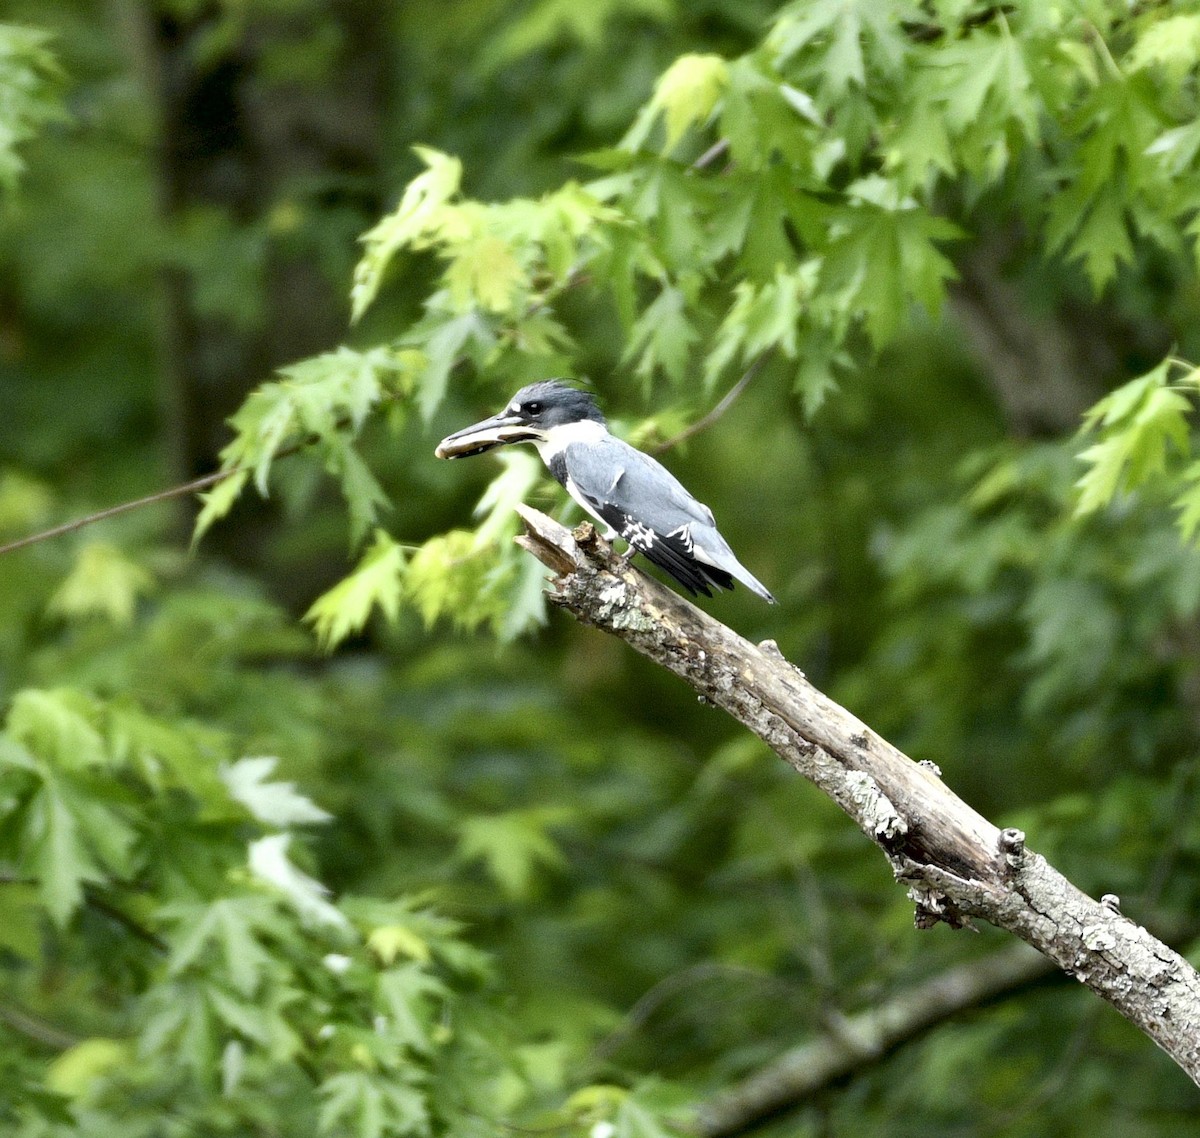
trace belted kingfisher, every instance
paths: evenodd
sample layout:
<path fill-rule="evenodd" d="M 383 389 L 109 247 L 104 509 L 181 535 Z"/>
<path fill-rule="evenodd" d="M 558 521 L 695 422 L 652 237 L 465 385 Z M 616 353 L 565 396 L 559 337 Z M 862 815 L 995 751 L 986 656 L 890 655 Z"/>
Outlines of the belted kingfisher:
<path fill-rule="evenodd" d="M 673 475 L 656 460 L 612 435 L 591 394 L 554 379 L 532 383 L 520 389 L 500 413 L 448 436 L 435 449 L 437 457 L 449 459 L 475 455 L 504 444 L 532 441 L 550 472 L 584 510 L 603 524 L 607 541 L 618 536 L 672 576 L 689 592 L 712 596 L 710 586 L 732 590 L 735 578 L 770 604 L 776 599 L 739 561 L 717 529 L 711 510 L 690 494 Z"/>

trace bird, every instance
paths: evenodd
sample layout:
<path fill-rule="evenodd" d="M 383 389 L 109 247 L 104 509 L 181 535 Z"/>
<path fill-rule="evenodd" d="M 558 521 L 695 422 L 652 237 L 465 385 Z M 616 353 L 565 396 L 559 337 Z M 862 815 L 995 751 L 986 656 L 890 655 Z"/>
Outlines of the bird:
<path fill-rule="evenodd" d="M 606 541 L 621 537 L 629 546 L 627 558 L 638 552 L 671 576 L 692 595 L 713 596 L 712 588 L 731 590 L 737 580 L 768 603 L 777 603 L 766 587 L 743 566 L 717 528 L 711 509 L 693 496 L 659 461 L 611 434 L 592 394 L 560 379 L 546 379 L 523 386 L 499 413 L 445 437 L 435 449 L 435 455 L 445 460 L 473 456 L 503 445 L 531 442 L 551 474 L 586 512 L 602 524 Z"/>

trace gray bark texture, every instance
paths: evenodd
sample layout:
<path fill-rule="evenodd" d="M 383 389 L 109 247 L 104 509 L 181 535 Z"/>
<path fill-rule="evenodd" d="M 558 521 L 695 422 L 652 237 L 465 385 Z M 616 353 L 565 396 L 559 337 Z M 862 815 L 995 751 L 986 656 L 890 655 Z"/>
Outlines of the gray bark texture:
<path fill-rule="evenodd" d="M 1200 976 L 1184 958 L 1120 912 L 1114 897 L 1097 901 L 1083 893 L 1026 845 L 1023 832 L 999 829 L 954 794 L 929 765 L 914 762 L 809 683 L 770 640 L 756 646 L 613 553 L 588 522 L 571 531 L 534 509 L 519 507 L 527 532 L 516 540 L 554 572 L 550 600 L 580 620 L 622 639 L 638 652 L 681 677 L 709 702 L 724 709 L 836 802 L 881 850 L 915 904 L 918 928 L 945 922 L 957 928 L 977 918 L 1014 933 L 1106 1000 L 1146 1034 L 1200 1086 Z"/>

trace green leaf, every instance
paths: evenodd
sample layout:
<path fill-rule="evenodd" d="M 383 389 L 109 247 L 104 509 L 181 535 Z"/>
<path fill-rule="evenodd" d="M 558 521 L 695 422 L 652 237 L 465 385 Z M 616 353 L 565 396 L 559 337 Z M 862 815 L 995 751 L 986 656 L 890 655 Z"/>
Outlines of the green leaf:
<path fill-rule="evenodd" d="M 221 952 L 229 981 L 238 992 L 248 997 L 256 993 L 262 976 L 272 964 L 272 957 L 260 943 L 255 933 L 256 928 L 270 928 L 272 904 L 264 898 L 250 896 L 219 898 L 207 904 L 177 905 L 164 909 L 163 918 L 179 922 L 179 932 L 173 936 L 169 964 L 170 975 L 177 976 L 203 963 L 207 950 L 214 948 Z"/>
<path fill-rule="evenodd" d="M 1085 412 L 1085 421 L 1089 427 L 1110 427 L 1127 425 L 1155 391 L 1161 388 L 1169 381 L 1171 361 L 1165 359 L 1150 372 L 1127 382 L 1095 404 Z"/>
<path fill-rule="evenodd" d="M 627 362 L 637 357 L 636 374 L 648 380 L 660 369 L 671 379 L 679 383 L 685 376 L 692 346 L 699 337 L 687 316 L 687 307 L 684 295 L 680 289 L 666 285 L 647 308 L 635 325 L 623 358 Z"/>
<path fill-rule="evenodd" d="M 844 96 L 851 85 L 861 88 L 866 85 L 868 58 L 883 75 L 895 73 L 908 51 L 902 28 L 905 19 L 919 20 L 919 12 L 910 4 L 881 3 L 877 0 L 809 0 L 805 3 L 790 6 L 774 27 L 766 43 L 775 55 L 777 65 L 782 65 L 801 53 L 810 53 L 819 60 L 821 83 L 832 98 Z"/>
<path fill-rule="evenodd" d="M 1077 482 L 1078 496 L 1075 513 L 1079 517 L 1108 505 L 1119 492 L 1134 490 L 1165 470 L 1170 452 L 1187 454 L 1189 449 L 1187 418 L 1191 403 L 1181 394 L 1168 386 L 1170 361 L 1165 361 L 1150 373 L 1130 382 L 1098 403 L 1088 412 L 1087 421 L 1092 428 L 1100 427 L 1100 440 L 1077 455 L 1089 468 Z"/>
<path fill-rule="evenodd" d="M 184 788 L 207 806 L 220 807 L 228 796 L 213 767 L 205 732 L 188 730 L 190 726 L 167 716 L 152 716 L 133 703 L 108 704 L 105 710 L 105 736 L 114 762 L 135 772 L 156 792 Z"/>
<path fill-rule="evenodd" d="M 344 417 L 353 431 L 358 432 L 383 395 L 384 377 L 401 368 L 399 355 L 381 348 L 361 352 L 342 345 L 338 348 L 280 368 L 278 382 L 261 387 L 255 395 L 290 403 L 297 423 L 306 431 L 322 436 L 334 434 Z"/>
<path fill-rule="evenodd" d="M 1059 196 L 1048 210 L 1046 233 L 1049 249 L 1056 250 L 1065 246 L 1071 258 L 1081 261 L 1097 295 L 1114 276 L 1119 265 L 1133 261 L 1134 250 L 1126 214 L 1127 195 L 1123 178 L 1118 177 L 1093 192 L 1082 179 Z"/>
<path fill-rule="evenodd" d="M 451 370 L 458 362 L 460 354 L 471 340 L 478 345 L 487 345 L 491 335 L 477 312 L 471 311 L 441 321 L 432 326 L 432 330 L 420 341 L 426 356 L 425 366 L 418 380 L 418 408 L 425 422 L 429 422 L 444 398 Z"/>
<path fill-rule="evenodd" d="M 659 79 L 650 106 L 664 113 L 666 125 L 666 150 L 672 149 L 689 127 L 696 125 L 703 126 L 713 112 L 728 82 L 728 65 L 722 57 L 711 54 L 688 54 L 678 58 Z M 637 143 L 628 147 L 636 150 Z"/>
<path fill-rule="evenodd" d="M 879 205 L 863 195 L 856 206 L 838 212 L 831 234 L 831 242 L 822 270 L 821 287 L 838 297 L 837 302 L 858 315 L 877 351 L 894 337 L 906 317 L 909 301 L 916 300 L 935 315 L 945 295 L 946 284 L 956 276 L 953 266 L 936 245 L 959 237 L 958 228 L 946 220 L 912 208 L 894 209 Z M 857 193 L 865 195 L 869 188 L 860 182 Z"/>
<path fill-rule="evenodd" d="M 561 811 L 539 808 L 466 818 L 459 826 L 459 856 L 465 860 L 482 860 L 504 892 L 516 899 L 529 897 L 537 869 L 557 868 L 566 863 L 562 853 L 547 833 L 547 829 L 562 819 Z"/>
<path fill-rule="evenodd" d="M 508 448 L 499 452 L 498 458 L 503 468 L 502 473 L 490 482 L 473 511 L 473 515 L 481 520 L 476 531 L 476 539 L 479 544 L 497 543 L 514 535 L 520 527 L 516 507 L 526 501 L 534 487 L 544 480 L 544 468 L 536 455 L 528 451 L 515 448 Z"/>
<path fill-rule="evenodd" d="M 405 567 L 405 551 L 382 530 L 377 530 L 372 543 L 353 572 L 317 599 L 306 613 L 304 619 L 312 624 L 323 648 L 329 651 L 349 635 L 362 630 L 376 605 L 388 621 L 394 621 L 399 611 L 402 577 Z"/>
<path fill-rule="evenodd" d="M 720 137 L 729 144 L 729 154 L 735 166 L 725 174 L 787 174 L 796 169 L 804 169 L 811 163 L 813 149 L 826 125 L 820 110 L 809 94 L 787 83 L 780 83 L 778 74 L 767 66 L 761 57 L 749 56 L 730 62 L 726 90 L 721 101 L 719 127 Z M 786 160 L 778 169 L 774 164 L 778 156 Z"/>
<path fill-rule="evenodd" d="M 232 997 L 220 988 L 209 984 L 206 991 L 207 999 L 215 1014 L 217 1020 L 243 1037 L 264 1047 L 271 1042 L 271 1033 L 269 1027 L 257 1006 Z"/>
<path fill-rule="evenodd" d="M 210 490 L 200 495 L 203 506 L 196 519 L 192 539 L 193 547 L 197 543 L 214 523 L 227 515 L 249 480 L 249 472 L 245 470 L 234 470 L 219 482 Z"/>
<path fill-rule="evenodd" d="M 1159 65 L 1177 81 L 1188 71 L 1200 63 L 1200 14 L 1181 14 L 1160 17 L 1147 24 L 1134 43 L 1126 58 L 1127 65 L 1132 71 Z"/>
<path fill-rule="evenodd" d="M 253 480 L 261 497 L 268 497 L 268 479 L 273 459 L 298 420 L 298 408 L 290 390 L 284 384 L 269 384 L 259 389 L 244 407 L 258 411 L 254 442 Z M 330 421 L 322 425 L 328 429 L 332 427 L 331 416 Z"/>
<path fill-rule="evenodd" d="M 1119 82 L 1104 83 L 1091 92 L 1077 113 L 1081 138 L 1074 149 L 1075 165 L 1060 192 L 1050 198 L 1046 212 L 1046 237 L 1050 250 L 1065 248 L 1072 257 L 1081 260 L 1098 294 L 1113 276 L 1118 266 L 1133 259 L 1133 250 L 1126 213 L 1135 206 L 1143 183 L 1148 183 L 1149 193 L 1162 194 L 1153 184 L 1160 167 L 1148 152 L 1162 136 L 1163 115 L 1151 93 L 1151 85 L 1145 73 L 1137 73 Z"/>
<path fill-rule="evenodd" d="M 509 243 L 493 233 L 482 232 L 452 245 L 452 261 L 446 273 L 446 281 L 457 308 L 466 309 L 477 307 L 496 313 L 509 313 L 514 311 L 518 297 L 528 284 L 527 276 Z"/>
<path fill-rule="evenodd" d="M 515 447 L 498 452 L 503 472 L 489 484 L 473 513 L 482 520 L 476 532 L 453 531 L 427 541 L 413 556 L 406 575 L 406 592 L 428 626 L 445 615 L 460 627 L 469 628 L 490 621 L 502 641 L 509 641 L 544 620 L 545 600 L 543 589 L 545 574 L 539 563 L 516 549 L 511 540 L 521 526 L 515 507 L 530 497 L 536 487 L 544 483 L 544 468 L 533 454 Z"/>
<path fill-rule="evenodd" d="M 379 1104 L 380 1092 L 374 1087 L 370 1078 L 364 1071 L 350 1071 L 331 1076 L 321 1084 L 320 1093 L 324 1100 L 319 1118 L 319 1130 L 326 1135 L 354 1134 L 359 1138 L 380 1138 L 383 1131 L 382 1111 Z"/>
<path fill-rule="evenodd" d="M 42 30 L 10 24 L 0 24 L 0 189 L 12 192 L 25 165 L 17 149 L 47 123 L 66 118 L 60 98 L 63 87 L 63 73 L 48 45 L 52 36 Z"/>
<path fill-rule="evenodd" d="M 515 564 L 515 550 L 499 552 L 493 547 L 479 544 L 474 533 L 464 530 L 453 530 L 426 541 L 412 556 L 405 579 L 407 593 L 428 627 L 444 615 L 461 627 L 470 628 L 503 615 L 504 598 L 498 586 L 503 586 L 504 556 L 510 557 L 509 565 Z"/>
<path fill-rule="evenodd" d="M 947 128 L 944 107 L 931 101 L 922 101 L 905 113 L 898 122 L 896 131 L 890 137 L 886 153 L 886 161 L 889 172 L 895 174 L 902 190 L 911 191 L 923 186 L 927 178 L 936 173 L 953 174 L 956 167 L 956 151 Z"/>
<path fill-rule="evenodd" d="M 1200 460 L 1192 463 L 1181 473 L 1179 481 L 1181 488 L 1173 503 L 1178 512 L 1177 523 L 1184 541 L 1195 543 L 1200 532 Z"/>
<path fill-rule="evenodd" d="M 205 984 L 192 980 L 177 981 L 153 985 L 147 992 L 138 1047 L 139 1056 L 144 1062 L 152 1061 L 154 1056 L 171 1053 L 179 1067 L 201 1080 L 211 1079 L 217 1060 L 216 1036 Z"/>
<path fill-rule="evenodd" d="M 388 968 L 379 975 L 377 983 L 380 1002 L 388 1017 L 388 1028 L 400 1044 L 419 1052 L 427 1052 L 431 1047 L 435 1014 L 443 999 L 450 994 L 445 986 L 420 963 L 415 961 Z"/>
<path fill-rule="evenodd" d="M 508 643 L 546 623 L 546 596 L 547 571 L 535 557 L 526 556 L 521 559 L 517 582 L 511 591 L 508 605 L 497 625 L 497 635 L 501 643 Z"/>
<path fill-rule="evenodd" d="M 336 454 L 334 465 L 340 468 L 340 484 L 350 517 L 351 547 L 357 547 L 376 522 L 380 513 L 391 506 L 391 501 L 359 453 L 348 443 L 340 443 L 333 448 Z"/>
<path fill-rule="evenodd" d="M 1146 149 L 1146 155 L 1160 160 L 1170 175 L 1177 178 L 1183 175 L 1193 166 L 1200 151 L 1200 118 L 1182 126 L 1174 127 L 1162 132 Z"/>
<path fill-rule="evenodd" d="M 1080 259 L 1096 293 L 1100 293 L 1104 287 L 1115 275 L 1118 265 L 1132 263 L 1134 250 L 1125 215 L 1123 194 L 1114 192 L 1101 194 L 1097 197 L 1072 243 L 1072 253 Z"/>
<path fill-rule="evenodd" d="M 459 160 L 427 147 L 413 147 L 427 168 L 409 183 L 396 210 L 377 224 L 362 238 L 366 251 L 355 270 L 351 293 L 352 321 L 357 322 L 376 297 L 385 272 L 395 254 L 404 247 L 420 248 L 423 241 L 438 230 L 448 214 L 447 205 L 458 192 L 463 169 Z"/>
<path fill-rule="evenodd" d="M 729 365 L 737 358 L 744 366 L 771 349 L 779 349 L 787 358 L 795 358 L 798 347 L 798 332 L 804 313 L 805 302 L 811 297 L 820 271 L 820 262 L 809 260 L 790 270 L 779 264 L 772 280 L 759 286 L 747 281 L 740 282 L 735 286 L 733 302 L 716 335 L 713 348 L 704 364 L 704 385 L 711 388 Z"/>
<path fill-rule="evenodd" d="M 368 936 L 366 943 L 384 965 L 392 965 L 401 953 L 423 964 L 429 964 L 433 957 L 428 942 L 416 932 L 407 926 L 391 924 L 374 928 Z"/>
<path fill-rule="evenodd" d="M 994 21 L 992 25 L 949 45 L 936 55 L 936 66 L 942 70 L 946 85 L 944 99 L 946 121 L 953 132 L 960 133 L 969 129 L 981 120 L 1003 124 L 1009 120 L 1019 121 L 1028 139 L 1036 142 L 1039 130 L 1038 106 L 1020 42 L 1014 38 L 1003 21 Z"/>
<path fill-rule="evenodd" d="M 378 348 L 361 352 L 344 346 L 278 369 L 280 378 L 256 388 L 231 420 L 238 435 L 222 452 L 222 463 L 231 474 L 203 497 L 205 504 L 197 522 L 192 544 L 218 519 L 226 514 L 244 488 L 252 471 L 258 493 L 266 497 L 272 465 L 285 445 L 289 453 L 304 449 L 323 455 L 327 472 L 339 477 L 350 512 L 353 544 L 357 544 L 389 500 L 351 443 L 383 396 L 386 382 L 407 393 L 424 358 L 414 351 Z"/>
<path fill-rule="evenodd" d="M 379 1078 L 364 1071 L 347 1071 L 328 1077 L 318 1089 L 323 1101 L 318 1123 L 321 1134 L 333 1136 L 352 1135 L 357 1138 L 424 1138 L 431 1133 L 431 1121 L 425 1096 L 416 1088 L 406 1085 L 395 1072 Z"/>
<path fill-rule="evenodd" d="M 54 766 L 71 771 L 108 764 L 109 757 L 101 734 L 94 722 L 95 708 L 91 701 L 77 691 L 64 688 L 52 690 L 26 689 L 17 693 L 12 702 L 7 721 L 7 729 L 12 738 L 23 743 L 34 753 Z"/>
<path fill-rule="evenodd" d="M 617 1108 L 613 1138 L 674 1138 L 672 1132 L 659 1119 L 655 1114 L 636 1101 L 633 1096 L 626 1096 Z"/>
<path fill-rule="evenodd" d="M 46 1084 L 49 1089 L 69 1098 L 84 1098 L 96 1083 L 114 1070 L 127 1064 L 131 1060 L 130 1045 L 124 1041 L 101 1037 L 94 1037 L 82 1041 L 67 1049 L 50 1064 L 46 1076 Z"/>
<path fill-rule="evenodd" d="M 29 866 L 37 879 L 39 890 L 49 915 L 60 928 L 65 926 L 81 902 L 84 883 L 101 883 L 103 875 L 87 847 L 76 813 L 69 803 L 63 787 L 56 779 L 46 778 L 26 807 L 25 838 Z"/>

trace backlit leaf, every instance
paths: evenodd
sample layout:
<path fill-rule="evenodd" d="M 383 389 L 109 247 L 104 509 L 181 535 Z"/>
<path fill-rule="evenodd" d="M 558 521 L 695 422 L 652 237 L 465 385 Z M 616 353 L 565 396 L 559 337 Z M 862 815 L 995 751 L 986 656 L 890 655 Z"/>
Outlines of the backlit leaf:
<path fill-rule="evenodd" d="M 268 824 L 284 828 L 292 825 L 322 823 L 331 820 L 331 815 L 318 807 L 307 797 L 297 792 L 294 783 L 281 781 L 267 781 L 279 763 L 277 757 L 246 757 L 221 770 L 221 776 L 232 797 L 245 806 L 255 818 Z"/>
<path fill-rule="evenodd" d="M 128 625 L 132 620 L 138 599 L 150 591 L 154 583 L 150 574 L 116 547 L 104 542 L 89 542 L 82 549 L 73 569 L 51 598 L 48 606 L 50 613 L 71 618 L 103 617 L 119 625 Z"/>
<path fill-rule="evenodd" d="M 339 929 L 349 929 L 349 923 L 344 915 L 327 900 L 329 892 L 324 885 L 299 870 L 287 856 L 291 837 L 287 833 L 260 838 L 250 844 L 248 861 L 251 874 L 278 890 L 306 923 L 328 926 Z"/>

